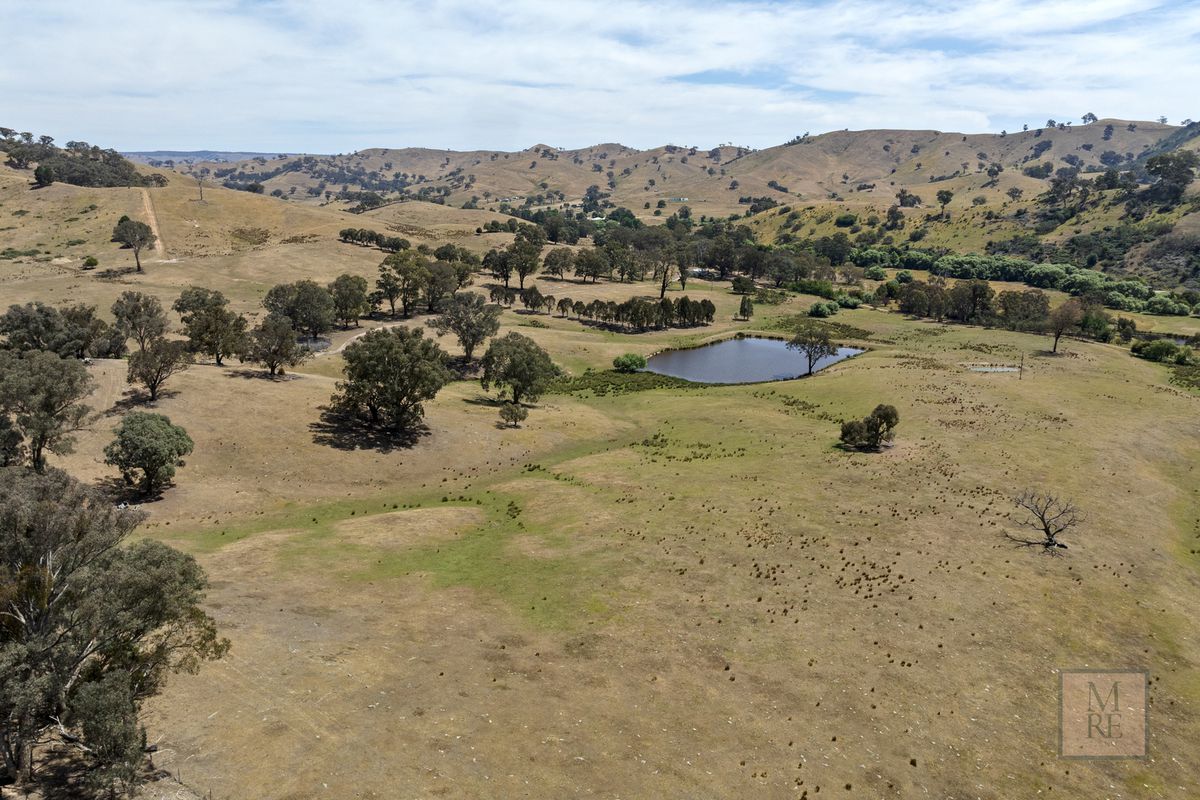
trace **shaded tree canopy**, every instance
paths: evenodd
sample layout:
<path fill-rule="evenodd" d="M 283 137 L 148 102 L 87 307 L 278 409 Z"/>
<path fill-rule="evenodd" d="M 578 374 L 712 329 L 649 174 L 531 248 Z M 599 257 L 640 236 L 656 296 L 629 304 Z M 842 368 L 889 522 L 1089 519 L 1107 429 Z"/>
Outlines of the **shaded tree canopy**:
<path fill-rule="evenodd" d="M 125 540 L 145 516 L 141 512 L 114 508 L 112 502 L 56 469 L 40 474 L 12 467 L 0 470 L 0 653 L 4 666 L 0 690 L 0 747 L 10 779 L 27 764 L 31 744 L 52 728 L 71 733 L 70 739 L 102 778 L 132 783 L 141 772 L 138 719 L 143 702 L 159 692 L 170 672 L 195 671 L 202 662 L 223 656 L 229 643 L 218 636 L 214 622 L 201 607 L 207 582 L 203 571 L 192 557 L 150 538 L 126 545 Z"/>
<path fill-rule="evenodd" d="M 516 332 L 511 332 L 493 341 L 482 359 L 483 373 L 481 380 L 482 387 L 486 390 L 495 385 L 501 392 L 506 387 L 511 391 L 513 403 L 518 404 L 523 400 L 534 403 L 560 373 L 544 349 L 531 339 Z"/>
<path fill-rule="evenodd" d="M 81 361 L 45 351 L 32 351 L 19 355 L 0 351 L 0 415 L 7 417 L 7 437 L 11 439 L 16 434 L 24 441 L 34 470 L 45 471 L 47 452 L 63 455 L 73 451 L 73 434 L 86 425 L 91 409 L 82 402 L 92 391 L 94 383 Z"/>
<path fill-rule="evenodd" d="M 105 463 L 118 467 L 126 483 L 133 485 L 140 472 L 140 488 L 145 495 L 152 495 L 169 484 L 182 457 L 190 454 L 195 444 L 182 427 L 172 424 L 169 418 L 159 414 L 136 411 L 125 416 L 115 430 L 115 439 L 104 449 Z"/>
<path fill-rule="evenodd" d="M 433 340 L 425 338 L 422 328 L 398 327 L 372 330 L 348 346 L 343 353 L 346 364 L 344 381 L 339 382 L 332 402 L 336 408 L 357 416 L 364 412 L 371 426 L 385 425 L 401 431 L 412 431 L 423 419 L 423 403 L 433 398 L 453 377 L 446 365 L 447 355 Z"/>

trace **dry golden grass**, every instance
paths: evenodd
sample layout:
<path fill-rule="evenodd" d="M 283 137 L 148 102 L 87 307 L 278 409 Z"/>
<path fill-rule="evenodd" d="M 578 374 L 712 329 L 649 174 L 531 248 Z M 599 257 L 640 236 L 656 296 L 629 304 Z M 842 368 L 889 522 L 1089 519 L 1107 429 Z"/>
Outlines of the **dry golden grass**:
<path fill-rule="evenodd" d="M 216 797 L 559 795 L 595 791 L 622 796 L 797 796 L 805 791 L 875 797 L 973 796 L 1180 797 L 1195 767 L 1198 646 L 1186 632 L 1195 613 L 1198 443 L 1188 436 L 1200 399 L 1165 385 L 1165 370 L 1111 346 L 1070 342 L 1063 357 L 1047 357 L 1044 337 L 907 321 L 898 315 L 862 310 L 838 318 L 874 331 L 872 350 L 813 379 L 774 384 L 580 399 L 548 396 L 521 429 L 500 429 L 475 384 L 455 384 L 429 406 L 432 434 L 407 451 L 343 450 L 319 444 L 309 426 L 331 383 L 312 374 L 277 383 L 201 366 L 175 380 L 159 408 L 189 429 L 198 446 L 145 530 L 199 554 L 214 581 L 209 604 L 235 645 L 229 659 L 175 680 L 152 708 L 150 735 L 162 748 L 156 762 Z M 1082 664 L 1147 667 L 1155 680 L 1151 762 L 1060 763 L 1055 757 L 1057 669 Z M 1080 502 L 1089 517 L 1064 559 L 1011 549 L 1000 532 L 1015 529 L 1006 495 L 1028 485 L 1051 486 Z M 839 417 L 863 414 L 878 401 L 894 402 L 903 414 L 898 445 L 881 454 L 848 454 L 833 448 Z M 602 368 L 611 351 L 641 347 L 642 338 L 571 332 L 573 320 L 551 330 L 531 329 L 560 361 Z M 65 464 L 85 478 L 109 474 L 95 461 L 105 433 L 98 429 Z M 967 373 L 964 362 L 1017 360 L 1024 352 L 1025 375 Z M 98 364 L 102 405 L 120 398 L 117 365 Z"/>
<path fill-rule="evenodd" d="M 543 398 L 520 429 L 498 427 L 496 407 L 475 382 L 452 383 L 426 408 L 429 433 L 410 447 L 373 446 L 320 424 L 341 365 L 337 355 L 319 357 L 282 381 L 240 366 L 199 365 L 171 379 L 155 409 L 187 428 L 197 446 L 142 530 L 196 554 L 213 580 L 207 604 L 234 645 L 229 658 L 171 682 L 148 710 L 156 763 L 213 798 L 604 796 L 826 797 L 1186 797 L 1198 767 L 1200 646 L 1193 635 L 1200 547 L 1200 444 L 1193 435 L 1200 397 L 1168 385 L 1167 370 L 1115 346 L 1070 341 L 1052 358 L 1045 337 L 908 320 L 897 314 L 861 308 L 835 319 L 871 331 L 868 352 L 809 379 L 762 385 Z M 382 254 L 331 241 L 344 218 L 329 209 L 298 209 L 308 216 L 255 217 L 273 238 L 261 249 L 215 246 L 241 204 L 278 200 L 205 191 L 231 214 L 200 223 L 209 239 L 176 231 L 187 197 L 151 192 L 170 261 L 175 237 L 197 252 L 112 282 L 71 271 L 37 273 L 40 262 L 0 263 L 5 298 L 108 303 L 123 288 L 140 287 L 170 300 L 190 281 L 220 289 L 249 311 L 271 283 L 350 271 L 370 276 Z M 1056 759 L 1057 669 L 1084 665 L 1149 668 L 1152 679 L 1151 756 L 1148 762 L 1064 762 Z M 738 298 L 717 285 L 695 282 L 686 291 L 717 303 L 717 323 L 707 328 L 627 335 L 555 316 L 504 312 L 503 327 L 532 336 L 572 373 L 606 368 L 613 357 L 773 326 L 813 298 L 758 309 L 750 324 L 731 321 Z M 1040 485 L 1073 497 L 1088 517 L 1063 559 L 1012 548 L 1001 533 L 1015 530 L 1009 495 Z M 51 460 L 89 482 L 114 480 L 101 454 L 120 415 L 141 405 L 127 392 L 123 362 L 97 361 L 94 406 L 101 415 L 70 456 Z M 902 418 L 896 447 L 874 455 L 836 449 L 838 420 L 864 415 L 879 401 L 896 404 Z M 544 293 L 586 300 L 655 293 L 650 286 L 537 280 Z M 1018 363 L 1024 357 L 1024 375 L 969 373 L 966 362 Z M 142 198 L 112 189 L 106 215 Z M 276 236 L 325 231 L 317 241 L 282 246 Z"/>

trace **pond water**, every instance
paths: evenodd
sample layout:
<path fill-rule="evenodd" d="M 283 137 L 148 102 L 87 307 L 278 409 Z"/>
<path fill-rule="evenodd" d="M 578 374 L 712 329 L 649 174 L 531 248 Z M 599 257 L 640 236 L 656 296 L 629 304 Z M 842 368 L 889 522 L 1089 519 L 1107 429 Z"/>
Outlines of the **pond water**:
<path fill-rule="evenodd" d="M 731 339 L 691 349 L 671 350 L 653 356 L 648 360 L 647 371 L 696 382 L 719 384 L 745 383 L 792 379 L 806 375 L 808 366 L 805 356 L 798 351 L 788 348 L 786 341 L 753 337 Z M 859 348 L 841 347 L 835 355 L 820 360 L 813 366 L 815 371 L 863 352 Z"/>

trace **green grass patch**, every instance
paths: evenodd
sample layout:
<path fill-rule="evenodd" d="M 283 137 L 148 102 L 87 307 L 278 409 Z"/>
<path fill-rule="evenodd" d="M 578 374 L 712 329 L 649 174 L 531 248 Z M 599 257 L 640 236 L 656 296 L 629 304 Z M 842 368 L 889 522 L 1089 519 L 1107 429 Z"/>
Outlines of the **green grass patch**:
<path fill-rule="evenodd" d="M 10 260 L 22 257 L 33 257 L 39 255 L 40 251 L 36 248 L 24 250 L 18 250 L 11 247 L 7 247 L 0 251 L 0 260 Z"/>
<path fill-rule="evenodd" d="M 678 378 L 649 372 L 620 373 L 614 370 L 589 371 L 577 376 L 558 381 L 549 389 L 549 393 L 585 396 L 599 396 L 618 395 L 660 389 L 702 389 L 703 385 Z"/>

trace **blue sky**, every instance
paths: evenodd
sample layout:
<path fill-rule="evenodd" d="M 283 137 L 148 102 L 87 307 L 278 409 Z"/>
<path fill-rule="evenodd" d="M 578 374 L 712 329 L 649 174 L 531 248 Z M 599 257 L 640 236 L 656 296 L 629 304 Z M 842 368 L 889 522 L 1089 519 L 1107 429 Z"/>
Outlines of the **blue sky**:
<path fill-rule="evenodd" d="M 538 143 L 567 148 L 612 141 L 643 148 L 668 143 L 705 147 L 728 142 L 756 147 L 778 144 L 799 133 L 848 128 L 923 128 L 977 132 L 1041 125 L 1048 118 L 1077 121 L 1084 112 L 1120 118 L 1200 118 L 1195 87 L 1200 85 L 1200 2 L 1140 0 L 775 2 L 510 0 L 496 5 L 464 0 L 343 0 L 91 0 L 0 3 L 0 125 L 126 149 L 213 149 L 341 153 L 365 147 L 427 146 L 460 149 L 519 149 Z"/>

